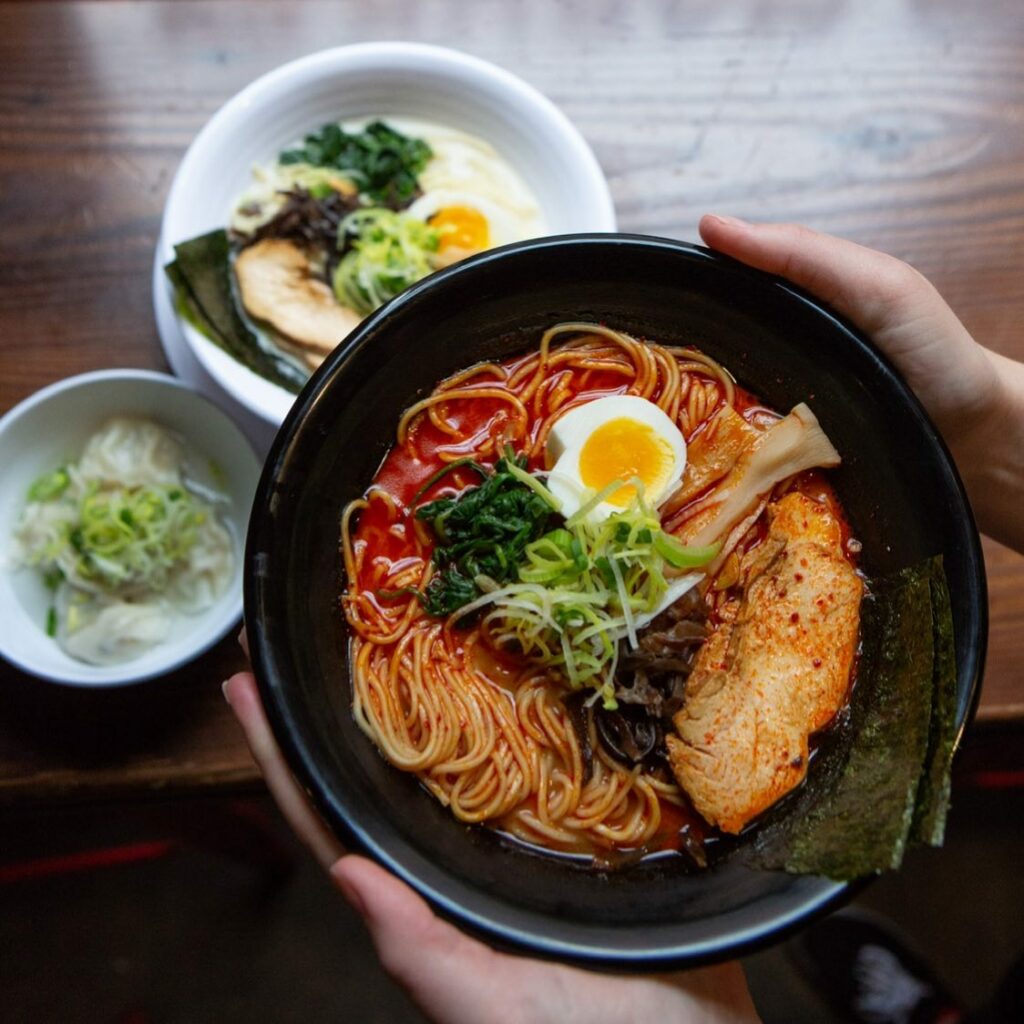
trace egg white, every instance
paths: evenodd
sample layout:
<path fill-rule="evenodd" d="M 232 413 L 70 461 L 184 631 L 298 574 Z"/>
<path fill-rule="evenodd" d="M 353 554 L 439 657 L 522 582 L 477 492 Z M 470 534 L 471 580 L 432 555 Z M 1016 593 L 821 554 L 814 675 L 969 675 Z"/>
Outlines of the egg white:
<path fill-rule="evenodd" d="M 681 433 L 667 414 L 652 402 L 638 396 L 616 395 L 595 400 L 571 409 L 554 423 L 548 437 L 547 448 L 549 462 L 554 462 L 547 481 L 548 488 L 561 503 L 562 514 L 568 519 L 592 498 L 595 492 L 583 482 L 579 466 L 583 449 L 595 430 L 613 420 L 625 418 L 649 428 L 671 448 L 673 460 L 671 468 L 663 480 L 646 483 L 644 497 L 648 504 L 656 508 L 667 498 L 681 479 L 686 463 L 686 445 Z M 624 509 L 609 502 L 601 502 L 587 514 L 587 521 L 596 522 Z"/>
<path fill-rule="evenodd" d="M 465 206 L 478 211 L 487 219 L 492 247 L 543 235 L 547 229 L 539 204 L 517 171 L 489 144 L 480 138 L 436 124 L 402 119 L 388 119 L 398 130 L 426 139 L 434 154 L 419 176 L 419 185 L 423 193 L 406 211 L 413 216 L 427 220 L 444 207 Z"/>

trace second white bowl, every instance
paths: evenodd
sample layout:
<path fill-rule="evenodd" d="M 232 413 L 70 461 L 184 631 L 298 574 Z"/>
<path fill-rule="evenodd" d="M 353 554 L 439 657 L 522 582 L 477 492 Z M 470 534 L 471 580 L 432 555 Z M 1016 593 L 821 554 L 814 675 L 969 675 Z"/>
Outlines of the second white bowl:
<path fill-rule="evenodd" d="M 458 51 L 414 43 L 384 42 L 353 45 L 315 53 L 277 68 L 253 82 L 224 105 L 195 138 L 176 174 L 165 209 L 158 258 L 170 263 L 175 244 L 226 225 L 233 203 L 250 182 L 253 166 L 273 162 L 280 151 L 331 120 L 408 117 L 434 121 L 485 139 L 517 170 L 538 199 L 550 234 L 615 231 L 617 222 L 607 183 L 589 146 L 564 114 L 540 93 L 509 72 Z M 172 297 L 166 280 L 154 296 L 165 350 L 186 343 L 215 382 L 236 401 L 274 425 L 281 423 L 294 397 L 245 368 L 176 316 L 167 316 Z"/>

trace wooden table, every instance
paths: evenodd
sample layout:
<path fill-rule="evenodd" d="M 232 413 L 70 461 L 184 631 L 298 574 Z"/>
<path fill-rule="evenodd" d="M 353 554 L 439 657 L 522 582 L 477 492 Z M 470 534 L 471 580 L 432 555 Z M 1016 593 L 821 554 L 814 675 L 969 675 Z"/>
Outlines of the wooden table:
<path fill-rule="evenodd" d="M 980 341 L 1010 356 L 1024 357 L 1024 24 L 1017 1 L 966 4 L 959 0 L 898 4 L 884 0 L 767 5 L 756 0 L 723 4 L 568 0 L 445 2 L 434 0 L 327 3 L 0 3 L 0 413 L 53 380 L 88 370 L 119 366 L 167 369 L 152 319 L 150 271 L 161 211 L 173 173 L 192 137 L 225 99 L 268 68 L 322 47 L 378 38 L 404 38 L 458 46 L 517 72 L 557 102 L 588 138 L 608 176 L 623 229 L 694 239 L 699 215 L 711 209 L 756 219 L 797 220 L 896 253 L 930 276 Z M 254 787 L 256 772 L 221 695 L 219 682 L 244 662 L 231 638 L 195 664 L 156 684 L 105 693 L 85 693 L 39 683 L 0 664 L 0 799 L 19 802 Z M 1024 619 L 1024 558 L 986 542 L 993 628 L 979 719 L 1024 723 L 1024 685 L 1020 673 Z"/>

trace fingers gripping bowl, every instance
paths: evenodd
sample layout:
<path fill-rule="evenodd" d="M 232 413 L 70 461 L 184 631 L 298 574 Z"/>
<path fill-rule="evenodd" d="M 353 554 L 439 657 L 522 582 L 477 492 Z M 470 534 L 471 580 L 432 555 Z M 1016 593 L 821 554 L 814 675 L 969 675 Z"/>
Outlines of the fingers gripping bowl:
<path fill-rule="evenodd" d="M 758 869 L 745 856 L 746 834 L 707 871 L 693 872 L 676 856 L 649 857 L 624 870 L 596 871 L 563 859 L 537 855 L 485 828 L 461 824 L 409 775 L 388 765 L 353 721 L 348 630 L 338 604 L 345 582 L 338 546 L 341 510 L 364 493 L 391 445 L 402 413 L 447 377 L 478 362 L 497 362 L 529 351 L 548 327 L 565 320 L 603 324 L 669 346 L 693 346 L 726 367 L 770 408 L 785 411 L 807 401 L 843 460 L 829 479 L 861 543 L 860 566 L 870 580 L 942 554 L 950 587 L 956 658 L 955 729 L 963 729 L 972 708 L 985 643 L 985 591 L 977 535 L 957 477 L 942 443 L 916 401 L 876 350 L 824 310 L 788 286 L 695 247 L 663 240 L 621 236 L 575 236 L 525 243 L 476 258 L 416 286 L 367 322 L 319 370 L 285 423 L 265 468 L 247 546 L 246 609 L 255 669 L 272 723 L 293 768 L 339 835 L 384 862 L 433 901 L 438 909 L 497 944 L 580 962 L 646 970 L 734 955 L 834 904 L 850 887 L 819 876 Z"/>

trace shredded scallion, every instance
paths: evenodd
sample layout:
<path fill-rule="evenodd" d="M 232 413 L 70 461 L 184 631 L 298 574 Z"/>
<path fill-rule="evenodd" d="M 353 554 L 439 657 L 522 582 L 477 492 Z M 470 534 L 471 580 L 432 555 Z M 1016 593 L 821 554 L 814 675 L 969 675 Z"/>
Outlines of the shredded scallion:
<path fill-rule="evenodd" d="M 339 263 L 333 279 L 334 292 L 339 301 L 363 314 L 368 314 L 432 271 L 429 255 L 438 249 L 440 237 L 436 230 L 417 218 L 383 208 L 371 208 L 355 211 L 343 220 L 339 228 L 339 238 L 349 235 L 355 236 L 351 249 Z"/>
<path fill-rule="evenodd" d="M 92 483 L 76 501 L 66 495 L 66 485 L 58 489 L 51 485 L 56 474 L 46 474 L 30 490 L 36 501 L 54 508 L 48 515 L 52 525 L 25 555 L 25 563 L 42 567 L 48 584 L 52 589 L 68 576 L 103 591 L 127 586 L 142 592 L 158 592 L 165 587 L 170 572 L 187 557 L 208 514 L 204 506 L 180 486 L 153 486 L 101 488 Z"/>
<path fill-rule="evenodd" d="M 608 708 L 615 707 L 614 678 L 621 641 L 637 647 L 637 632 L 700 580 L 700 573 L 669 579 L 665 569 L 706 564 L 717 552 L 717 548 L 689 549 L 664 533 L 657 516 L 639 494 L 629 508 L 594 524 L 576 516 L 525 546 L 517 581 L 487 592 L 459 610 L 459 617 L 483 610 L 485 626 L 498 644 L 520 651 L 526 658 L 561 673 L 574 689 L 594 688 Z"/>

